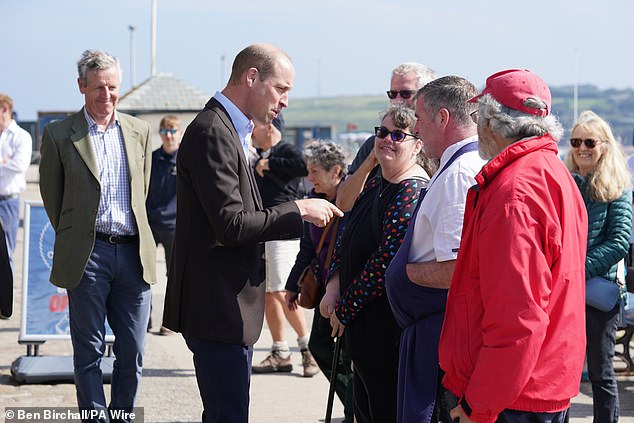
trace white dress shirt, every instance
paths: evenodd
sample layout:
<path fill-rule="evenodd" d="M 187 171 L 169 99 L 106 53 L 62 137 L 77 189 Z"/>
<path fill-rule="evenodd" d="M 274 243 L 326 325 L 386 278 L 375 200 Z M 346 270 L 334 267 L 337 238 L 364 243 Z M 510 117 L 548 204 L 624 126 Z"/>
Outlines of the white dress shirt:
<path fill-rule="evenodd" d="M 0 196 L 16 195 L 26 188 L 26 173 L 31 161 L 32 145 L 32 139 L 30 134 L 25 130 L 17 125 L 16 121 L 12 120 L 8 127 L 0 133 Z"/>
<path fill-rule="evenodd" d="M 436 173 L 429 183 L 428 188 L 417 215 L 408 261 L 412 263 L 435 261 L 440 262 L 456 259 L 460 243 L 467 190 L 476 183 L 474 178 L 486 161 L 480 158 L 478 150 L 465 153 L 456 159 L 442 174 Z M 477 141 L 477 137 L 471 137 L 448 147 L 442 155 L 439 169 L 442 169 L 445 164 L 458 149 L 470 142 Z"/>

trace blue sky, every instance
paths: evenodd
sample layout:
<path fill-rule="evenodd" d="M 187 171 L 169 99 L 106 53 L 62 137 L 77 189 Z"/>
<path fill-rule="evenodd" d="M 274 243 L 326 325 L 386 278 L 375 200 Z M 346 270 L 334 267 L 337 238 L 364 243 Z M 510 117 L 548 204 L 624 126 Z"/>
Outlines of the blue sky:
<path fill-rule="evenodd" d="M 453 74 L 463 76 L 481 88 L 487 76 L 502 69 L 519 67 L 533 70 L 553 86 L 589 83 L 605 88 L 634 87 L 634 56 L 632 52 L 634 4 L 631 0 L 530 0 L 454 0 L 436 1 L 414 0 L 271 0 L 267 1 L 187 0 L 158 0 L 157 71 L 170 73 L 211 94 L 225 85 L 234 55 L 247 45 L 256 42 L 270 42 L 286 50 L 295 62 L 297 76 L 291 99 L 320 96 L 379 94 L 386 90 L 391 69 L 400 62 L 415 61 L 427 64 L 442 75 Z M 35 120 L 38 111 L 70 111 L 79 109 L 84 104 L 76 83 L 76 62 L 84 49 L 103 49 L 119 57 L 123 68 L 122 94 L 130 89 L 130 25 L 135 25 L 136 84 L 150 77 L 151 0 L 0 0 L 3 38 L 0 71 L 0 91 L 10 95 L 21 120 Z"/>

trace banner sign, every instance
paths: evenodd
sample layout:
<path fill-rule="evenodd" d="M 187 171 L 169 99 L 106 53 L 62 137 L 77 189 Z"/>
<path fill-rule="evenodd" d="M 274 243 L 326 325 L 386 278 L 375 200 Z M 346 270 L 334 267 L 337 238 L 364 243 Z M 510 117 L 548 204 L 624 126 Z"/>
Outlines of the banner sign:
<path fill-rule="evenodd" d="M 55 234 L 42 203 L 32 202 L 24 202 L 24 237 L 22 310 L 21 325 L 19 340 L 23 342 L 33 341 L 37 342 L 52 339 L 70 339 L 68 307 L 68 297 L 65 289 L 57 287 L 49 281 L 52 264 Z M 111 330 L 106 321 L 106 340 L 111 343 L 114 339 Z"/>

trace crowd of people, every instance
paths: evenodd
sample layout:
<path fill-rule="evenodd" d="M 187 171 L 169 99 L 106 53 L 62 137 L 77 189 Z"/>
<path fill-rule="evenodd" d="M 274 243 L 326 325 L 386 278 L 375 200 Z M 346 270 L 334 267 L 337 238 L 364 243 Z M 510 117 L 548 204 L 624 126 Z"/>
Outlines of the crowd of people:
<path fill-rule="evenodd" d="M 582 112 L 570 132 L 570 149 L 563 162 L 557 155 L 563 128 L 552 111 L 551 91 L 543 79 L 529 70 L 508 69 L 489 76 L 482 91 L 461 76 L 438 76 L 425 65 L 406 61 L 392 71 L 387 106 L 373 132 L 349 166 L 341 147 L 331 140 L 311 140 L 300 149 L 285 141 L 282 114 L 296 76 L 288 54 L 273 45 L 254 43 L 237 54 L 227 86 L 216 93 L 184 131 L 178 116 L 166 115 L 159 124 L 162 146 L 153 152 L 149 124 L 116 109 L 122 72 L 117 58 L 105 52 L 86 50 L 78 61 L 78 87 L 86 102 L 80 111 L 43 129 L 40 166 L 40 194 L 56 235 L 50 282 L 68 290 L 70 326 L 78 407 L 106 411 L 101 421 L 110 421 L 108 411 L 133 412 L 141 376 L 146 333 L 150 325 L 151 285 L 156 282 L 156 244 L 164 246 L 168 277 L 161 334 L 180 333 L 192 354 L 205 422 L 248 422 L 250 374 L 292 371 L 290 347 L 283 330 L 287 320 L 296 333 L 305 378 L 321 372 L 331 380 L 344 409 L 344 422 L 543 422 L 568 422 L 570 402 L 577 394 L 586 357 L 596 422 L 617 422 L 620 404 L 613 363 L 621 300 L 608 312 L 586 304 L 585 281 L 598 276 L 622 287 L 632 231 L 632 185 L 624 155 L 607 122 L 591 111 Z M 9 257 L 15 243 L 14 204 L 23 185 L 26 137 L 12 119 L 12 99 L 0 94 L 0 227 L 6 234 Z M 301 303 L 300 275 L 311 265 L 321 290 L 309 330 Z M 111 398 L 106 400 L 99 363 L 104 354 L 106 319 L 115 335 Z M 253 347 L 266 319 L 274 341 L 269 356 L 252 366 Z M 343 345 L 341 355 L 335 356 L 335 338 Z"/>

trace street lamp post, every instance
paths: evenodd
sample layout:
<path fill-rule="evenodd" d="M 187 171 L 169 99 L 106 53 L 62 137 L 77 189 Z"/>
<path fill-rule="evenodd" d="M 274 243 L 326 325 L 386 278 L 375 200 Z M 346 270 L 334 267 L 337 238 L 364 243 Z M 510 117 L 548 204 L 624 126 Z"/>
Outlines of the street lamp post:
<path fill-rule="evenodd" d="M 136 28 L 134 25 L 130 24 L 128 27 L 130 31 L 130 80 L 131 88 L 134 88 L 136 86 L 135 77 L 136 72 L 135 65 L 135 45 L 134 32 Z"/>

